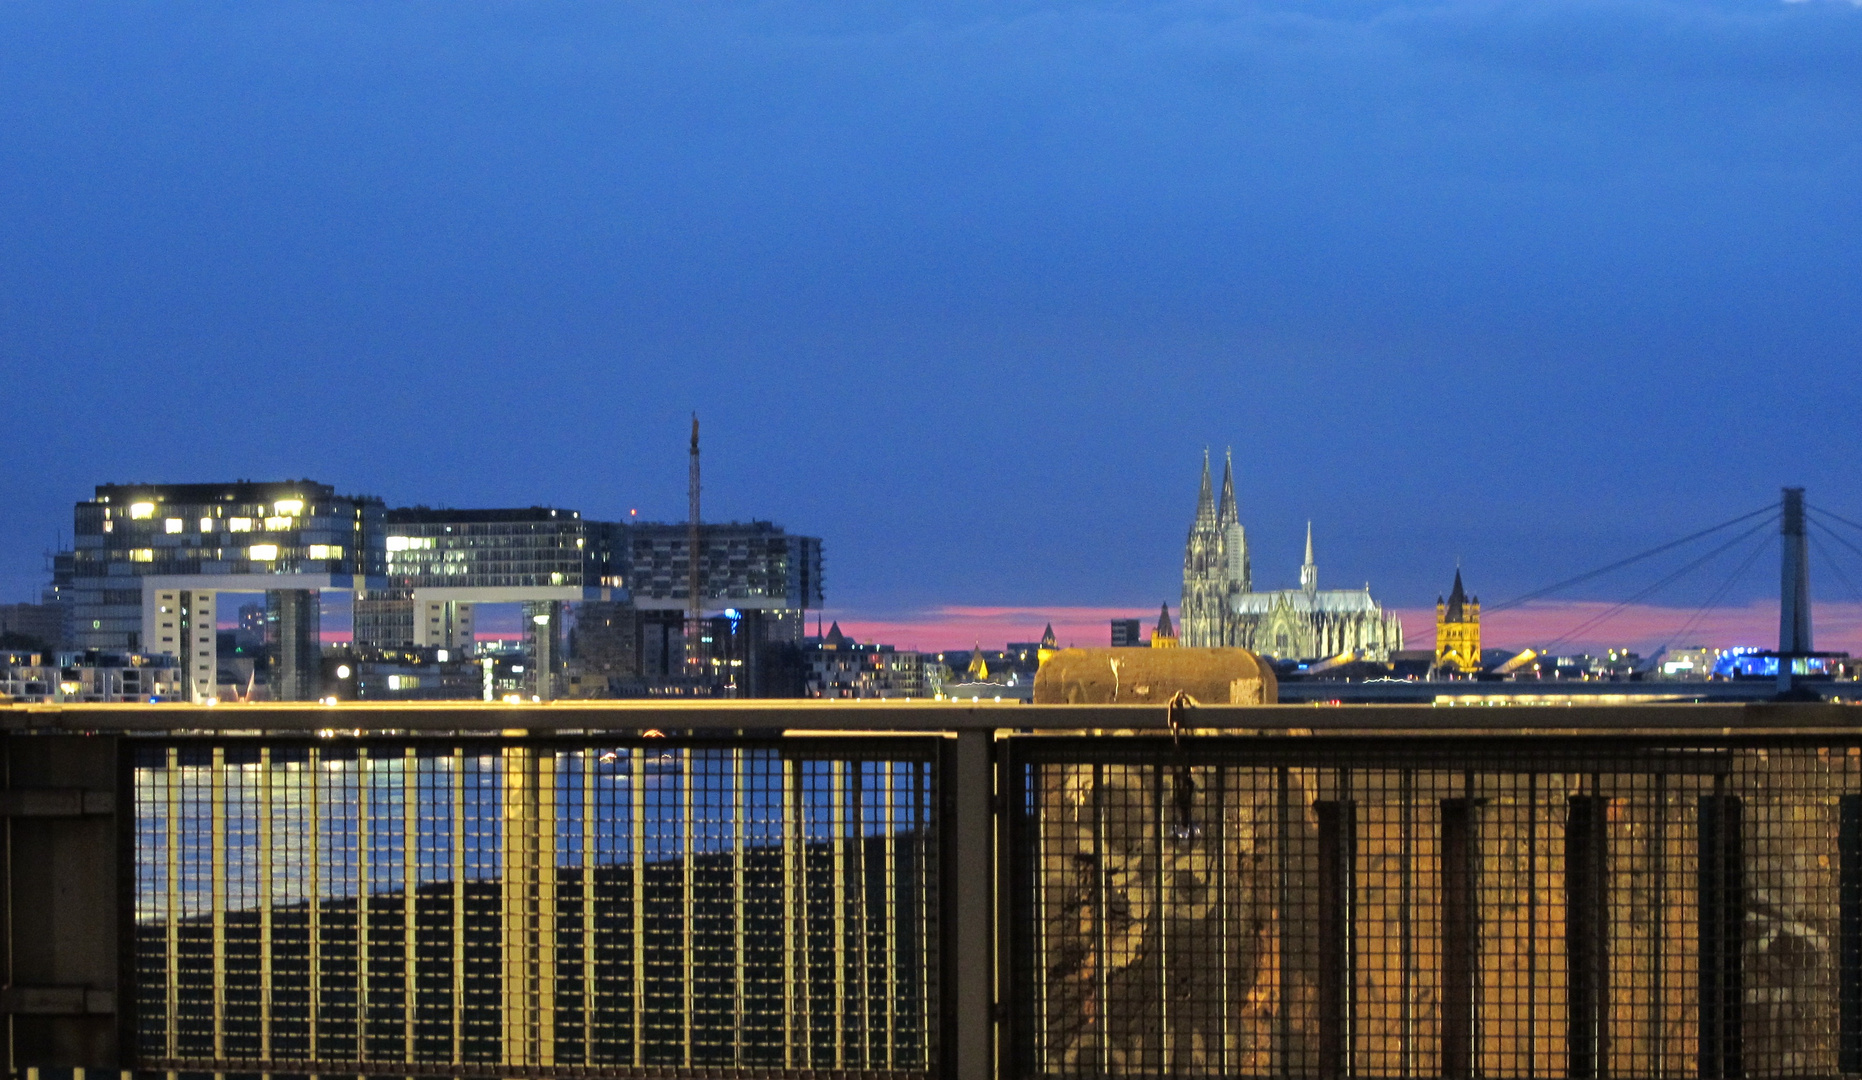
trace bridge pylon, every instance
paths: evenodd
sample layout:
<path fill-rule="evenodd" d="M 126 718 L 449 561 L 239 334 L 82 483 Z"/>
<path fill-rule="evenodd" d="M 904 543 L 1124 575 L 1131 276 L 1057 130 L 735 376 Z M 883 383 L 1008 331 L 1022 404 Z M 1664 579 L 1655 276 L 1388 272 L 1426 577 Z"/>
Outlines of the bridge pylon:
<path fill-rule="evenodd" d="M 1782 490 L 1780 625 L 1779 631 L 1777 688 L 1780 698 L 1793 693 L 1793 668 L 1796 662 L 1814 655 L 1811 609 L 1808 579 L 1808 555 L 1803 487 L 1787 487 Z"/>

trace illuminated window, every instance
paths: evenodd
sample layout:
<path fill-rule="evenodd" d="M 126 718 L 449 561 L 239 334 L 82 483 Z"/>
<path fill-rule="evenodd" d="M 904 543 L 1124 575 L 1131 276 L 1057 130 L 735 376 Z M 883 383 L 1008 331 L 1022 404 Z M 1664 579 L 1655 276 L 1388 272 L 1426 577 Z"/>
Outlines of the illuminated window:
<path fill-rule="evenodd" d="M 245 517 L 234 517 L 228 519 L 228 530 L 232 532 L 247 532 L 252 531 L 254 523 L 252 518 Z"/>
<path fill-rule="evenodd" d="M 166 534 L 177 534 L 183 532 L 183 523 L 182 519 L 176 518 L 166 518 L 164 524 Z"/>
<path fill-rule="evenodd" d="M 409 538 L 401 536 L 390 536 L 386 538 L 386 549 L 389 551 L 406 551 L 409 547 Z"/>
<path fill-rule="evenodd" d="M 339 545 L 311 544 L 308 548 L 308 557 L 312 559 L 341 559 L 344 549 Z"/>
<path fill-rule="evenodd" d="M 109 533 L 113 532 L 113 527 L 114 521 L 106 519 L 103 523 L 103 530 L 105 533 Z"/>
<path fill-rule="evenodd" d="M 130 561 L 135 562 L 148 563 L 153 561 L 153 550 L 148 548 L 142 548 L 140 549 L 131 549 L 128 554 Z"/>
<path fill-rule="evenodd" d="M 215 519 L 210 517 L 204 517 L 199 520 L 199 530 L 204 533 L 213 531 L 215 527 Z"/>
<path fill-rule="evenodd" d="M 150 502 L 138 502 L 130 505 L 130 516 L 134 519 L 151 519 L 156 506 Z"/>
<path fill-rule="evenodd" d="M 272 561 L 277 559 L 279 551 L 278 545 L 272 544 L 256 544 L 250 546 L 248 550 L 249 559 L 260 561 Z"/>
<path fill-rule="evenodd" d="M 564 582 L 564 574 L 560 572 L 552 572 L 550 576 L 550 581 L 551 585 L 562 585 Z"/>
<path fill-rule="evenodd" d="M 301 514 L 304 508 L 304 502 L 300 499 L 287 499 L 274 502 L 274 511 L 280 515 L 296 515 Z"/>
<path fill-rule="evenodd" d="M 269 532 L 286 531 L 294 528 L 294 518 L 287 516 L 269 516 L 264 519 L 265 530 Z"/>

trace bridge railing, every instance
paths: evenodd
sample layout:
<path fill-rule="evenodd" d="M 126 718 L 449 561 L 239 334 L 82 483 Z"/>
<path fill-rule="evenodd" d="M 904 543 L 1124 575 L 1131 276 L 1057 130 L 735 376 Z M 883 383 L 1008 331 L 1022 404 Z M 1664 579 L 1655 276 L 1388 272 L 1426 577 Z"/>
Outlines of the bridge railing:
<path fill-rule="evenodd" d="M 488 1071 L 534 1075 L 582 1074 L 595 1068 L 928 1074 L 936 1063 L 938 852 L 934 745 L 915 739 L 679 740 L 522 738 L 497 742 L 427 738 L 351 740 L 145 739 L 130 748 L 134 805 L 134 1054 L 141 1065 L 171 1071 L 331 1074 Z"/>
<path fill-rule="evenodd" d="M 1134 707 L 779 706 L 7 710 L 8 989 L 12 1065 L 168 1074 L 539 1076 L 779 1075 L 1421 1077 L 1800 1077 L 1862 1074 L 1862 735 L 1851 707 L 1809 705 L 1450 710 L 1408 707 L 1197 709 L 1172 733 L 1161 709 Z"/>

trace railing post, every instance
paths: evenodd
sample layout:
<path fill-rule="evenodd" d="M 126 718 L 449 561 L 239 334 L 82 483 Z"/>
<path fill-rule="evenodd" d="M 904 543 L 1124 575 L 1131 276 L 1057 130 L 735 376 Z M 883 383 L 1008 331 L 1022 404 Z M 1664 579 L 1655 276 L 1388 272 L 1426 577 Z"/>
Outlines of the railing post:
<path fill-rule="evenodd" d="M 5 879 L 4 989 L 0 989 L 0 1032 L 6 1033 L 8 1062 L 19 1075 L 43 1067 L 116 1070 L 123 1047 L 118 1042 L 132 1027 L 119 1022 L 119 942 L 123 896 L 120 873 L 127 835 L 119 808 L 125 787 L 118 763 L 118 736 L 13 734 L 4 737 L 5 793 L 0 801 Z"/>
<path fill-rule="evenodd" d="M 941 874 L 947 885 L 944 943 L 947 953 L 946 1075 L 953 1080 L 992 1080 L 994 1072 L 993 1042 L 995 925 L 992 916 L 994 882 L 992 733 L 985 729 L 961 730 L 947 759 L 945 854 Z"/>
<path fill-rule="evenodd" d="M 1744 1075 L 1744 1009 L 1746 993 L 1744 966 L 1744 929 L 1746 910 L 1743 833 L 1743 803 L 1740 796 L 1723 794 L 1723 785 L 1716 783 L 1716 794 L 1698 798 L 1697 855 L 1699 938 L 1699 1045 L 1697 1075 L 1703 1080 L 1736 1080 Z"/>

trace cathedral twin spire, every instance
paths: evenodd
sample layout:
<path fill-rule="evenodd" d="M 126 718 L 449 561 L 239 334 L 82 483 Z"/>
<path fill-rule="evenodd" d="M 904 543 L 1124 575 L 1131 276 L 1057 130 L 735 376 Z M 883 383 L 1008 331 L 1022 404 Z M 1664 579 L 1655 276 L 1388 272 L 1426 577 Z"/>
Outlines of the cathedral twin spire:
<path fill-rule="evenodd" d="M 1209 453 L 1205 451 L 1196 515 L 1187 538 L 1178 632 L 1183 645 L 1192 647 L 1233 646 L 1257 649 L 1283 658 L 1329 656 L 1354 650 L 1379 659 L 1403 644 L 1401 622 L 1370 600 L 1368 584 L 1361 596 L 1319 590 L 1312 523 L 1308 522 L 1298 588 L 1254 593 L 1246 534 L 1241 523 L 1235 493 L 1232 453 L 1227 456 L 1219 491 L 1213 481 Z"/>
<path fill-rule="evenodd" d="M 1245 533 L 1240 521 L 1234 490 L 1232 452 L 1226 457 L 1219 498 L 1212 483 L 1209 454 L 1205 451 L 1196 515 L 1190 531 L 1185 552 L 1181 629 L 1185 645 L 1206 646 L 1230 644 L 1228 628 L 1232 597 L 1250 591 L 1250 578 Z"/>
<path fill-rule="evenodd" d="M 1227 453 L 1226 457 L 1219 505 L 1213 494 L 1208 452 L 1205 448 L 1204 460 L 1195 527 L 1213 526 L 1219 530 L 1240 523 L 1233 482 L 1232 450 Z"/>

